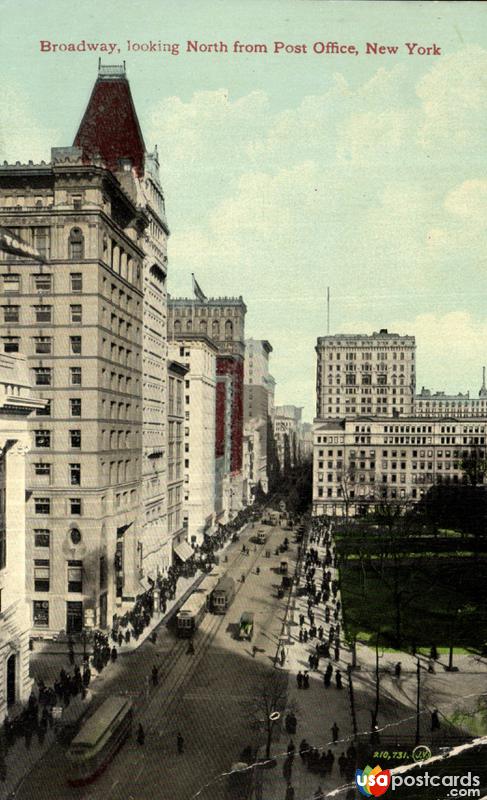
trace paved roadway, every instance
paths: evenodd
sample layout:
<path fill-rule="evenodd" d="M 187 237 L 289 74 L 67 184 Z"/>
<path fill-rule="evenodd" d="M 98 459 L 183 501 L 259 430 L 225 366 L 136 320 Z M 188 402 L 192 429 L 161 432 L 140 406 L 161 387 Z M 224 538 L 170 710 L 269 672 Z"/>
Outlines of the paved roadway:
<path fill-rule="evenodd" d="M 227 548 L 228 564 L 220 563 L 237 582 L 237 593 L 231 607 L 225 616 L 206 615 L 194 640 L 196 655 L 187 654 L 187 640 L 177 640 L 173 630 L 160 627 L 156 646 L 147 641 L 134 653 L 120 658 L 109 675 L 102 674 L 96 686 L 97 701 L 108 694 L 123 691 L 134 697 L 136 710 L 134 730 L 140 720 L 147 734 L 144 747 L 137 746 L 134 736 L 126 743 L 106 771 L 95 783 L 83 788 L 70 788 L 65 781 L 65 763 L 62 749 L 57 745 L 50 750 L 18 790 L 15 800 L 141 800 L 157 798 L 161 800 L 223 800 L 228 797 L 226 779 L 222 776 L 239 757 L 243 748 L 257 739 L 251 726 L 247 704 L 262 684 L 263 676 L 274 669 L 273 662 L 283 621 L 286 597 L 278 601 L 276 590 L 281 578 L 275 571 L 282 557 L 274 554 L 276 548 L 290 532 L 256 523 L 255 528 L 248 527 L 238 542 Z M 259 649 L 253 658 L 251 645 L 235 638 L 240 616 L 243 610 L 254 611 L 255 629 L 253 642 Z M 242 555 L 241 548 L 260 527 L 264 527 L 268 537 L 266 545 L 250 545 L 250 555 Z M 155 662 L 160 667 L 160 679 L 158 688 L 146 688 L 146 678 Z M 179 730 L 186 741 L 183 755 L 177 754 L 176 737 Z M 289 562 L 296 558 L 296 545 L 291 545 Z M 244 583 L 239 581 L 243 572 L 247 575 Z M 271 558 L 264 557 L 267 549 L 271 550 Z M 255 565 L 260 567 L 260 576 L 255 573 Z"/>

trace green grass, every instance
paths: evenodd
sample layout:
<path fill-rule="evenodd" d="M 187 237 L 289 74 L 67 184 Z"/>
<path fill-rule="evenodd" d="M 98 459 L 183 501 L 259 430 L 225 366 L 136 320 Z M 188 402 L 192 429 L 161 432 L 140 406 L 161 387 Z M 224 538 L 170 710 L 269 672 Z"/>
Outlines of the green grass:
<path fill-rule="evenodd" d="M 400 586 L 403 590 L 403 599 L 401 603 L 401 643 L 396 638 L 396 609 L 393 596 L 392 568 L 385 568 L 384 580 L 367 564 L 364 583 L 362 570 L 357 561 L 349 561 L 341 565 L 341 589 L 345 626 L 350 632 L 357 631 L 359 640 L 374 642 L 377 630 L 381 630 L 380 646 L 392 648 L 416 646 L 428 652 L 432 645 L 447 651 L 451 643 L 460 652 L 480 649 L 487 639 L 485 606 L 487 601 L 486 584 L 483 565 L 460 559 L 446 561 L 436 556 L 430 559 L 407 559 L 401 572 Z M 456 609 L 463 609 L 458 617 L 455 613 Z"/>

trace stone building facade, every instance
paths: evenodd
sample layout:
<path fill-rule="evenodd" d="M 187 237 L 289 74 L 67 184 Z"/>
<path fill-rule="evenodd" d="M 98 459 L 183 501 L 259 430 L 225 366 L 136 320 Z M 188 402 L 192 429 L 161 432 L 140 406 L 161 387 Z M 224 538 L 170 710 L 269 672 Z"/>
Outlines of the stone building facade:
<path fill-rule="evenodd" d="M 169 297 L 168 306 L 168 329 L 170 339 L 180 335 L 194 332 L 208 335 L 218 348 L 216 364 L 217 383 L 216 392 L 215 446 L 216 468 L 216 497 L 217 521 L 223 523 L 234 517 L 242 506 L 243 490 L 242 459 L 243 437 L 243 403 L 246 307 L 242 298 L 228 298 L 194 299 Z"/>
<path fill-rule="evenodd" d="M 383 416 L 411 415 L 414 408 L 415 384 L 415 337 L 389 333 L 385 328 L 371 335 L 351 334 L 339 334 L 319 337 L 317 341 L 316 406 L 316 417 L 320 419 L 338 419 L 349 416 L 369 414 Z"/>
<path fill-rule="evenodd" d="M 32 682 L 29 676 L 29 639 L 31 623 L 30 608 L 26 598 L 26 529 L 25 520 L 26 456 L 30 449 L 31 441 L 27 422 L 29 414 L 44 408 L 44 403 L 33 396 L 26 359 L 19 355 L 6 355 L 2 353 L 0 357 L 0 721 L 4 719 L 12 707 L 18 702 L 25 702 L 30 694 Z M 41 602 L 35 612 L 43 616 L 46 612 Z"/>
<path fill-rule="evenodd" d="M 266 340 L 246 339 L 246 346 L 244 376 L 244 426 L 245 442 L 247 450 L 245 460 L 246 467 L 244 471 L 248 500 L 250 502 L 259 484 L 266 493 L 269 487 L 269 470 L 267 458 L 267 452 L 270 435 L 273 435 L 273 421 L 271 416 L 274 400 L 275 382 L 269 371 L 269 357 L 272 350 L 271 344 Z"/>
<path fill-rule="evenodd" d="M 184 430 L 186 413 L 184 400 L 185 394 L 185 379 L 188 372 L 188 367 L 178 361 L 168 360 L 168 463 L 167 480 L 168 512 L 167 536 L 163 546 L 166 552 L 165 563 L 172 564 L 174 555 L 183 563 L 192 555 L 192 550 L 187 541 L 187 528 L 184 523 L 183 512 L 183 504 L 185 480 L 183 465 L 184 461 Z"/>
<path fill-rule="evenodd" d="M 215 450 L 216 390 L 216 361 L 218 350 L 213 341 L 205 334 L 180 334 L 169 346 L 171 358 L 180 360 L 189 370 L 185 377 L 184 404 L 185 415 L 184 426 L 184 495 L 183 520 L 187 529 L 187 539 L 193 545 L 202 545 L 205 535 L 211 535 L 215 529 L 215 515 L 216 473 Z"/>
<path fill-rule="evenodd" d="M 352 516 L 361 514 L 386 502 L 407 507 L 418 502 L 432 485 L 461 483 L 463 479 L 462 461 L 475 447 L 485 459 L 487 448 L 487 417 L 476 420 L 409 416 L 402 418 L 385 418 L 359 417 L 340 420 L 317 420 L 314 427 L 313 491 L 313 515 Z"/>
<path fill-rule="evenodd" d="M 47 404 L 29 423 L 33 440 L 28 462 L 26 572 L 33 634 L 48 636 L 63 630 L 78 634 L 84 627 L 108 627 L 113 615 L 134 599 L 144 586 L 142 579 L 163 570 L 163 543 L 167 533 L 167 428 L 166 241 L 168 233 L 156 154 L 146 152 L 124 67 L 101 67 L 73 147 L 53 148 L 50 163 L 0 166 L 0 224 L 33 248 L 33 257 L 6 252 L 0 256 L 1 306 L 1 350 L 26 354 L 33 385 Z M 42 602 L 46 614 L 34 613 Z"/>

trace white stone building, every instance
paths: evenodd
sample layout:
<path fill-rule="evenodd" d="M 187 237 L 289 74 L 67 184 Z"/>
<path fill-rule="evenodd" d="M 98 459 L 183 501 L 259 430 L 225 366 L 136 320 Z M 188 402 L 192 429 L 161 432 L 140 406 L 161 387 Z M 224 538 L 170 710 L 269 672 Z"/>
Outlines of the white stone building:
<path fill-rule="evenodd" d="M 187 531 L 187 539 L 193 545 L 201 545 L 205 534 L 211 535 L 215 528 L 216 480 L 215 434 L 216 426 L 216 360 L 218 349 L 214 342 L 205 334 L 187 334 L 176 336 L 169 346 L 170 357 L 183 363 L 189 370 L 185 377 L 184 402 L 185 419 L 184 424 L 184 480 L 183 521 Z"/>
<path fill-rule="evenodd" d="M 26 595 L 26 526 L 25 521 L 26 455 L 30 448 L 31 438 L 28 431 L 27 418 L 34 410 L 44 408 L 44 402 L 32 396 L 28 368 L 25 358 L 19 355 L 0 355 L 0 722 L 4 719 L 10 709 L 15 703 L 26 701 L 29 695 L 32 682 L 29 676 L 29 639 L 31 623 L 30 610 Z M 41 601 L 34 609 L 34 613 L 44 616 L 47 610 Z"/>
<path fill-rule="evenodd" d="M 335 419 L 364 414 L 383 416 L 411 415 L 414 409 L 415 385 L 415 338 L 410 336 L 404 336 L 382 329 L 370 335 L 360 334 L 339 334 L 319 337 L 317 341 L 316 406 L 316 418 L 321 419 Z"/>

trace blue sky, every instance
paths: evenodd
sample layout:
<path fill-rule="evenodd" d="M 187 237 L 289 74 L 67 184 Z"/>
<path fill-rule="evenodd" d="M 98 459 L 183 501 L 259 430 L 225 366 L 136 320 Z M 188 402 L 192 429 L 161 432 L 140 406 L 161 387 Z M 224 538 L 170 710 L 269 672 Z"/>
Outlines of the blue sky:
<path fill-rule="evenodd" d="M 314 343 L 326 330 L 326 287 L 331 286 L 331 331 L 372 331 L 384 327 L 418 337 L 418 384 L 450 391 L 479 389 L 482 364 L 487 363 L 486 278 L 487 241 L 486 230 L 487 180 L 485 158 L 487 91 L 487 34 L 485 3 L 321 2 L 314 0 L 142 0 L 138 2 L 1 0 L 0 158 L 10 160 L 49 159 L 50 147 L 71 143 L 96 77 L 97 54 L 40 53 L 39 42 L 116 42 L 121 52 L 103 63 L 126 61 L 133 95 L 147 146 L 158 144 L 171 236 L 169 250 L 169 284 L 172 294 L 190 293 L 192 271 L 207 294 L 243 294 L 248 306 L 247 334 L 273 343 L 272 370 L 277 380 L 277 401 L 302 405 L 309 420 L 314 410 Z M 360 55 L 273 54 L 273 41 L 307 45 L 309 52 L 316 41 L 356 44 Z M 126 52 L 126 40 L 181 43 L 181 55 Z M 184 51 L 188 39 L 209 43 L 225 41 L 230 53 L 189 54 Z M 268 44 L 269 53 L 249 55 L 231 53 L 233 41 Z M 442 56 L 408 56 L 405 42 L 441 46 Z M 367 41 L 400 47 L 396 55 L 372 56 L 364 53 Z"/>

